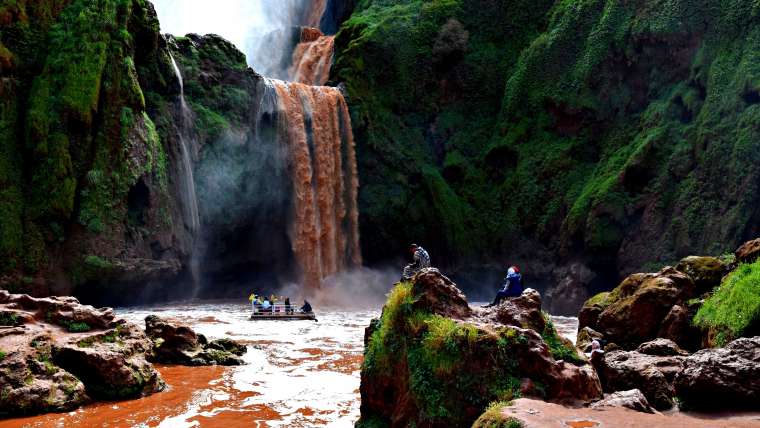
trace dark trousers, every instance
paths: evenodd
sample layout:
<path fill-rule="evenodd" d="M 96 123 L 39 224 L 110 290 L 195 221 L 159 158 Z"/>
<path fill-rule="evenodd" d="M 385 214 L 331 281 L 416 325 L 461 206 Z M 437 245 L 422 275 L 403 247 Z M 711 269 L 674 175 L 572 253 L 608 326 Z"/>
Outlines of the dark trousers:
<path fill-rule="evenodd" d="M 521 294 L 517 294 L 512 292 L 508 290 L 506 291 L 501 290 L 499 291 L 498 291 L 493 302 L 492 301 L 492 305 L 496 305 L 501 302 L 504 298 L 511 297 L 517 297 Z"/>

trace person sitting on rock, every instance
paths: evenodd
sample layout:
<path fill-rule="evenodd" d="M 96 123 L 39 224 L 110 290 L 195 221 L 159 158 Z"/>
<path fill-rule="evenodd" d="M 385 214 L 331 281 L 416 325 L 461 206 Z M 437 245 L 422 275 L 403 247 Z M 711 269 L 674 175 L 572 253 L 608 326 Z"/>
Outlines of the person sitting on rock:
<path fill-rule="evenodd" d="M 308 301 L 304 300 L 304 304 L 300 309 L 301 312 L 304 313 L 311 313 L 313 310 L 311 306 Z"/>
<path fill-rule="evenodd" d="M 522 283 L 522 279 L 518 266 L 511 266 L 508 270 L 507 276 L 505 278 L 501 289 L 497 293 L 492 303 L 484 307 L 491 307 L 499 304 L 504 298 L 513 297 L 517 297 L 521 295 L 524 289 Z"/>
<path fill-rule="evenodd" d="M 410 280 L 416 273 L 425 268 L 429 268 L 431 264 L 429 255 L 425 249 L 415 244 L 411 244 L 410 251 L 413 256 L 413 262 L 404 267 L 402 275 L 402 280 Z"/>

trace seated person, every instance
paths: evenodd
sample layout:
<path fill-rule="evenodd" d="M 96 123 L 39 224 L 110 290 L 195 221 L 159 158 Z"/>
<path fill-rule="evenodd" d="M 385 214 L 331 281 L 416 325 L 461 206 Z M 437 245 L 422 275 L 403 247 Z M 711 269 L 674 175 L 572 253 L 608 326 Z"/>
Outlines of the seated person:
<path fill-rule="evenodd" d="M 504 298 L 511 297 L 517 297 L 521 295 L 524 290 L 521 279 L 521 275 L 517 266 L 512 266 L 508 269 L 508 273 L 504 280 L 502 287 L 497 293 L 494 301 L 484 307 L 491 307 L 500 303 Z"/>
<path fill-rule="evenodd" d="M 272 306 L 269 300 L 267 299 L 265 299 L 262 304 L 261 308 L 262 312 L 271 312 L 272 310 Z"/>
<path fill-rule="evenodd" d="M 304 304 L 300 309 L 301 312 L 304 313 L 311 313 L 313 310 L 311 306 L 308 301 L 304 300 Z"/>

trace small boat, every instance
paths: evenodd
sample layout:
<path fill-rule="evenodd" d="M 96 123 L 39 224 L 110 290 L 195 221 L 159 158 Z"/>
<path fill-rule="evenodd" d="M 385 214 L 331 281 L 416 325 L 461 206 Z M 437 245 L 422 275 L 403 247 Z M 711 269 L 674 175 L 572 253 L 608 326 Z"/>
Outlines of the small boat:
<path fill-rule="evenodd" d="M 313 312 L 301 312 L 296 310 L 293 306 L 279 305 L 273 305 L 271 308 L 265 311 L 259 308 L 251 314 L 250 320 L 277 320 L 281 321 L 304 320 L 310 320 L 317 321 L 316 314 Z"/>

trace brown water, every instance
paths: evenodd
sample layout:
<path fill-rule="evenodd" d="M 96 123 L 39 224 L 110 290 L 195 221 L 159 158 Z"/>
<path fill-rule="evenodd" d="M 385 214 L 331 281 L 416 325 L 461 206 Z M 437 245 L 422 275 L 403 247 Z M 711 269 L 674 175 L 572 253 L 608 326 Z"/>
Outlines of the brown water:
<path fill-rule="evenodd" d="M 277 94 L 278 114 L 284 119 L 280 131 L 289 151 L 294 198 L 293 219 L 290 235 L 292 248 L 302 272 L 302 282 L 309 287 L 318 288 L 321 280 L 333 274 L 360 266 L 357 195 L 358 191 L 358 178 L 354 143 L 347 106 L 340 91 L 334 88 L 269 80 Z"/>
<path fill-rule="evenodd" d="M 316 29 L 307 28 L 302 31 L 301 41 L 295 48 L 293 54 L 292 65 L 289 72 L 292 81 L 313 85 L 323 85 L 328 81 L 334 53 L 334 36 L 327 36 L 323 35 Z M 315 38 L 315 30 L 318 34 Z"/>
<path fill-rule="evenodd" d="M 248 305 L 229 303 L 189 303 L 146 308 L 116 309 L 119 316 L 141 325 L 148 314 L 156 314 L 173 322 L 187 325 L 210 338 L 229 337 L 247 344 L 246 365 L 235 367 L 211 367 L 157 366 L 168 386 L 168 390 L 141 399 L 91 404 L 74 412 L 0 421 L 0 428 L 43 427 L 218 427 L 225 428 L 248 427 L 351 427 L 359 416 L 359 391 L 364 329 L 372 318 L 379 315 L 379 310 L 326 310 L 318 312 L 319 321 L 248 321 Z M 554 324 L 572 329 L 573 318 L 557 318 Z"/>

